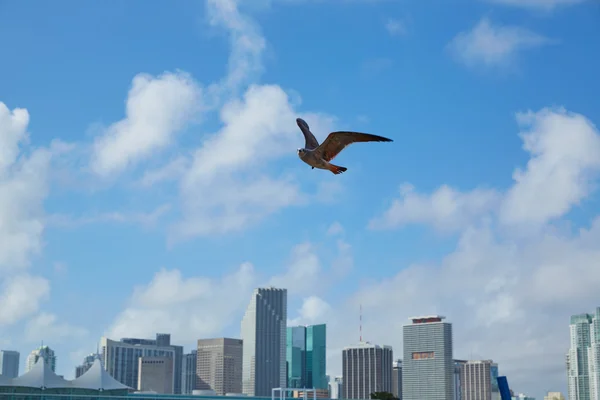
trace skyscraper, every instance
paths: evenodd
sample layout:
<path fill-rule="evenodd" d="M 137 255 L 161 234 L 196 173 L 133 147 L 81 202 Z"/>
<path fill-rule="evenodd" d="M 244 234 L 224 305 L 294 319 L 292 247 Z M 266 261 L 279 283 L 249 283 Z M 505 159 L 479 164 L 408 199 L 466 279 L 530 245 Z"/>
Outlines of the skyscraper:
<path fill-rule="evenodd" d="M 392 392 L 391 392 L 394 396 L 400 400 L 402 400 L 402 361 L 403 360 L 399 359 L 393 362 L 392 377 Z"/>
<path fill-rule="evenodd" d="M 271 396 L 273 388 L 286 387 L 286 333 L 287 311 L 287 289 L 269 288 L 255 288 L 241 324 L 241 334 L 243 342 L 243 368 L 242 389 L 243 393 L 249 396 Z"/>
<path fill-rule="evenodd" d="M 0 350 L 0 374 L 6 377 L 11 378 L 15 378 L 19 375 L 19 371 L 20 353 L 18 351 L 4 350 Z"/>
<path fill-rule="evenodd" d="M 192 350 L 191 353 L 183 355 L 182 368 L 182 394 L 192 394 L 193 390 L 196 389 L 197 362 L 197 350 Z"/>
<path fill-rule="evenodd" d="M 492 368 L 493 362 L 490 360 L 469 360 L 462 366 L 461 377 L 461 400 L 492 400 Z"/>
<path fill-rule="evenodd" d="M 338 376 L 334 378 L 334 380 L 329 382 L 329 388 L 330 398 L 333 399 L 343 399 L 345 398 L 343 392 L 343 378 L 340 376 Z"/>
<path fill-rule="evenodd" d="M 214 339 L 199 339 L 197 345 L 196 388 L 206 390 L 214 390 L 217 395 L 224 395 L 227 393 L 240 393 L 242 389 L 242 370 L 243 342 L 241 339 L 223 338 L 216 338 Z"/>
<path fill-rule="evenodd" d="M 31 352 L 27 358 L 25 372 L 31 370 L 41 356 L 44 358 L 45 362 L 51 369 L 54 373 L 56 370 L 56 358 L 54 350 L 53 350 L 47 346 L 41 346 Z"/>
<path fill-rule="evenodd" d="M 359 345 L 344 348 L 342 356 L 343 366 L 343 388 L 344 398 L 349 399 L 369 399 L 371 394 L 375 392 L 392 392 L 392 386 L 393 351 L 390 346 L 381 346 L 362 341 Z"/>
<path fill-rule="evenodd" d="M 177 349 L 172 346 L 159 347 L 156 340 L 149 339 L 127 338 L 116 341 L 103 337 L 100 339 L 100 347 L 102 363 L 105 370 L 114 378 L 123 384 L 133 388 L 138 388 L 139 364 L 138 358 L 143 357 L 170 357 L 174 359 L 173 369 L 174 377 L 174 383 L 181 382 L 181 376 L 177 377 L 175 373 L 176 367 L 176 357 Z M 181 361 L 179 366 L 177 370 L 181 371 Z"/>
<path fill-rule="evenodd" d="M 461 396 L 462 388 L 462 371 L 464 364 L 468 361 L 464 360 L 453 360 L 454 366 L 454 400 L 462 400 L 462 394 Z"/>
<path fill-rule="evenodd" d="M 454 375 L 455 365 L 453 361 L 452 324 L 442 321 L 445 317 L 437 315 L 411 318 L 413 323 L 403 327 L 403 380 L 402 384 L 403 400 L 454 400 Z"/>
<path fill-rule="evenodd" d="M 568 396 L 569 400 L 600 400 L 600 307 L 597 307 L 594 314 L 581 314 L 571 316 L 570 325 L 570 348 L 567 354 L 567 366 Z"/>
<path fill-rule="evenodd" d="M 306 329 L 304 326 L 287 327 L 286 349 L 287 388 L 302 388 L 306 387 Z"/>
<path fill-rule="evenodd" d="M 287 332 L 286 360 L 287 370 L 287 387 L 292 388 L 311 388 L 327 390 L 328 386 L 326 371 L 326 324 L 317 325 L 288 327 Z"/>

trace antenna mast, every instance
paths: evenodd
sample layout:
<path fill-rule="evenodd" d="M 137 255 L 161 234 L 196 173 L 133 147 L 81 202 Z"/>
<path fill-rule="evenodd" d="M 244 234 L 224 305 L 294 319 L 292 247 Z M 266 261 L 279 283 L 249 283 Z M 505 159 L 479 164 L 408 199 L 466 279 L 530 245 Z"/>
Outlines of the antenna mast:
<path fill-rule="evenodd" d="M 360 306 L 359 321 L 360 321 L 359 325 L 360 339 L 360 343 L 362 343 L 362 303 Z"/>

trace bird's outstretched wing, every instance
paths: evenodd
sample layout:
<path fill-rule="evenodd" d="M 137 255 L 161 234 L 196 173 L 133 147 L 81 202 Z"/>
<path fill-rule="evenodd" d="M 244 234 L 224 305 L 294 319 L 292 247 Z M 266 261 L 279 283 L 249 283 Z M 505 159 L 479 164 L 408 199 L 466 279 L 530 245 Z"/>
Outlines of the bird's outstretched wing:
<path fill-rule="evenodd" d="M 316 151 L 321 158 L 328 162 L 337 156 L 344 148 L 353 143 L 360 142 L 392 142 L 393 140 L 380 136 L 365 133 L 346 131 L 337 131 L 329 134 L 325 141 L 320 145 Z"/>
<path fill-rule="evenodd" d="M 318 147 L 319 145 L 318 141 L 317 140 L 310 130 L 309 125 L 302 119 L 297 117 L 296 121 L 299 127 L 304 135 L 305 139 L 305 148 L 308 150 L 312 150 Z"/>

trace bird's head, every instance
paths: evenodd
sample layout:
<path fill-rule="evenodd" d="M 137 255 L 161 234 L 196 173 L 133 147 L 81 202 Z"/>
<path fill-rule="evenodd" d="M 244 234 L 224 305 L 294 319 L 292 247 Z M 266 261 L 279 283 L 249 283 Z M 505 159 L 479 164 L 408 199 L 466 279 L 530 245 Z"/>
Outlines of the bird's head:
<path fill-rule="evenodd" d="M 300 157 L 301 156 L 304 154 L 305 150 L 306 149 L 300 148 L 297 149 L 297 153 Z"/>

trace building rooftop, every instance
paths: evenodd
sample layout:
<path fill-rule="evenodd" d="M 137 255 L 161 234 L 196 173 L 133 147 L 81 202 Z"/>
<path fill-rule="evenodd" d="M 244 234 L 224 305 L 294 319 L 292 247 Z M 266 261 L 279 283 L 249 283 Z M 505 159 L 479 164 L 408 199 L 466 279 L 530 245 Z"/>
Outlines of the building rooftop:
<path fill-rule="evenodd" d="M 447 317 L 440 315 L 427 315 L 425 316 L 418 316 L 408 318 L 411 319 L 413 324 L 430 323 L 436 322 L 440 322 Z"/>

